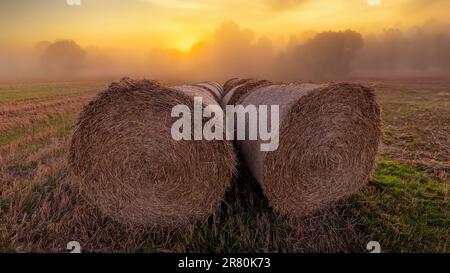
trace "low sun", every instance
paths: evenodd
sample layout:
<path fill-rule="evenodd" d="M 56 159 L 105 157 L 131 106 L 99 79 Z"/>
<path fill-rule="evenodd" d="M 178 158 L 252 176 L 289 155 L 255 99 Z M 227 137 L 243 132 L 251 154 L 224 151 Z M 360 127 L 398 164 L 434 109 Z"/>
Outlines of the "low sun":
<path fill-rule="evenodd" d="M 380 6 L 381 4 L 381 0 L 367 0 L 368 5 L 373 6 Z"/>

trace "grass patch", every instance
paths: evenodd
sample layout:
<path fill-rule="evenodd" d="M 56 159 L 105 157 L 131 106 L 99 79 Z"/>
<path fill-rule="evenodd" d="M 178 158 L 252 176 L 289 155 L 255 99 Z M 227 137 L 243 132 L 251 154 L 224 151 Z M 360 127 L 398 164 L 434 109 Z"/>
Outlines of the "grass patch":
<path fill-rule="evenodd" d="M 450 203 L 448 197 L 448 186 L 437 181 L 422 171 L 419 167 L 406 165 L 387 160 L 381 159 L 373 176 L 373 181 L 372 185 L 357 195 L 354 199 L 356 216 L 362 229 L 370 239 L 379 241 L 385 251 L 394 252 L 447 252 L 450 248 Z"/>
<path fill-rule="evenodd" d="M 94 92 L 105 85 L 101 82 L 87 83 L 58 83 L 36 84 L 29 84 L 10 86 L 4 87 L 0 87 L 0 102 L 22 101 L 24 100 L 42 98 L 52 97 L 64 95 L 74 95 L 86 93 L 90 92 Z"/>
<path fill-rule="evenodd" d="M 0 253 L 5 253 L 9 252 L 10 248 L 9 244 L 7 242 L 3 241 L 0 240 Z"/>
<path fill-rule="evenodd" d="M 72 128 L 73 122 L 77 116 L 74 114 L 69 114 L 71 115 L 58 116 L 50 118 L 48 121 L 41 123 L 34 124 L 27 128 L 18 128 L 7 132 L 0 135 L 0 146 L 10 144 L 28 135 L 32 135 L 43 131 L 49 128 L 58 127 L 57 137 L 61 137 L 68 133 Z"/>
<path fill-rule="evenodd" d="M 12 143 L 22 137 L 25 136 L 25 130 L 21 128 L 17 128 L 19 129 L 15 129 L 2 134 L 0 134 L 0 146 L 5 145 Z"/>

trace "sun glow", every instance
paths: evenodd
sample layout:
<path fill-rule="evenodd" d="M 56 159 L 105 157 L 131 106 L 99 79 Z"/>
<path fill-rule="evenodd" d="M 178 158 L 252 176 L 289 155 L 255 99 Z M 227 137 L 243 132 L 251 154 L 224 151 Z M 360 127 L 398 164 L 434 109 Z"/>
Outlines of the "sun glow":
<path fill-rule="evenodd" d="M 381 4 L 381 0 L 367 0 L 368 5 L 373 6 L 380 6 Z"/>
<path fill-rule="evenodd" d="M 265 36 L 280 44 L 284 43 L 292 35 L 298 35 L 307 31 L 317 32 L 328 30 L 335 31 L 349 29 L 361 32 L 373 32 L 395 26 L 405 27 L 422 24 L 431 18 L 445 22 L 449 20 L 446 13 L 450 5 L 450 1 L 408 0 L 392 0 L 383 2 L 382 0 L 304 0 L 300 1 L 286 0 L 253 0 L 243 1 L 235 0 L 219 1 L 197 0 L 140 0 L 118 1 L 82 1 L 80 6 L 75 7 L 66 5 L 64 1 L 25 1 L 19 1 L 0 1 L 0 40 L 9 44 L 33 45 L 40 41 L 53 41 L 57 39 L 72 39 L 84 46 L 94 45 L 99 47 L 139 49 L 146 50 L 156 47 L 166 47 L 186 51 L 199 41 L 207 40 L 214 35 L 215 29 L 224 22 L 232 21 L 245 28 L 253 30 L 256 37 Z"/>
<path fill-rule="evenodd" d="M 182 51 L 190 51 L 193 45 L 197 43 L 198 41 L 198 40 L 192 37 L 185 37 L 187 38 L 182 38 L 177 41 L 174 42 L 172 46 L 173 49 L 176 49 Z"/>

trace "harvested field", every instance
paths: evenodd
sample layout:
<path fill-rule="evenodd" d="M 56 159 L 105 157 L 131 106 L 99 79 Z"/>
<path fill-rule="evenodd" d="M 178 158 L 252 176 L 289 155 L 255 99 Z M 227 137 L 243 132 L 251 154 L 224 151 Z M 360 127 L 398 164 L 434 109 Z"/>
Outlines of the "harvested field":
<path fill-rule="evenodd" d="M 83 251 L 148 252 L 177 252 L 181 251 L 198 252 L 316 252 L 320 251 L 333 252 L 365 251 L 366 242 L 377 239 L 385 252 L 449 252 L 450 246 L 449 232 L 450 220 L 449 182 L 450 84 L 449 79 L 379 79 L 363 80 L 356 80 L 376 87 L 379 100 L 384 110 L 385 129 L 382 148 L 377 159 L 378 163 L 369 185 L 331 211 L 319 212 L 303 220 L 295 229 L 271 210 L 258 184 L 244 167 L 240 166 L 240 176 L 235 178 L 221 205 L 219 214 L 183 230 L 157 229 L 125 226 L 102 214 L 85 199 L 80 196 L 80 189 L 67 178 L 67 159 L 71 134 L 77 114 L 94 95 L 96 88 L 106 86 L 104 82 L 74 84 L 79 87 L 69 92 L 62 89 L 48 96 L 31 99 L 42 104 L 56 102 L 59 96 L 68 97 L 65 107 L 56 108 L 45 118 L 35 120 L 30 115 L 15 126 L 13 122 L 0 132 L 0 189 L 0 251 L 24 252 L 28 251 L 39 252 L 49 251 L 66 252 L 66 243 L 73 240 L 79 241 Z M 33 102 L 13 99 L 9 95 L 8 99 L 0 101 L 0 109 L 8 109 L 13 112 L 19 109 L 33 108 Z M 50 107 L 40 107 L 35 113 L 47 112 Z M 9 118 L 3 114 L 1 126 Z M 96 85 L 93 89 L 80 87 Z M 17 85 L 17 94 L 22 88 Z"/>

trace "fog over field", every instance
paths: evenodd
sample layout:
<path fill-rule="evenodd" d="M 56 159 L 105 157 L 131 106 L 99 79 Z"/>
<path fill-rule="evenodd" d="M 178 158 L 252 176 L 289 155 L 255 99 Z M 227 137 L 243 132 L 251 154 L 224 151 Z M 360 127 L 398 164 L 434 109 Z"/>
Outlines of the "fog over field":
<path fill-rule="evenodd" d="M 386 29 L 377 34 L 363 34 L 350 30 L 339 31 L 307 32 L 292 36 L 284 46 L 276 46 L 274 41 L 264 36 L 258 36 L 250 29 L 244 28 L 233 22 L 225 22 L 218 27 L 210 40 L 197 42 L 190 50 L 185 51 L 174 49 L 159 47 L 140 52 L 131 53 L 127 50 L 91 46 L 83 47 L 73 40 L 39 41 L 34 48 L 17 49 L 13 50 L 3 48 L 1 54 L 0 77 L 53 77 L 114 76 L 119 75 L 142 76 L 168 80 L 175 79 L 189 79 L 193 81 L 205 79 L 223 80 L 236 76 L 255 77 L 285 80 L 329 80 L 361 75 L 366 76 L 415 76 L 446 75 L 450 74 L 450 25 L 431 21 L 421 26 L 403 30 L 394 28 Z"/>
<path fill-rule="evenodd" d="M 450 24 L 444 15 L 450 5 L 449 1 L 397 0 L 381 1 L 381 5 L 369 5 L 363 0 L 342 1 L 253 0 L 243 4 L 233 0 L 215 4 L 210 1 L 180 1 L 130 0 L 125 6 L 121 1 L 87 0 L 78 8 L 69 7 L 62 1 L 41 0 L 32 2 L 20 0 L 16 1 L 0 1 L 0 78 L 54 78 L 114 76 L 142 76 L 164 80 L 193 81 L 208 79 L 221 81 L 235 76 L 267 78 L 274 80 L 331 80 L 355 76 L 446 76 L 450 74 Z"/>

